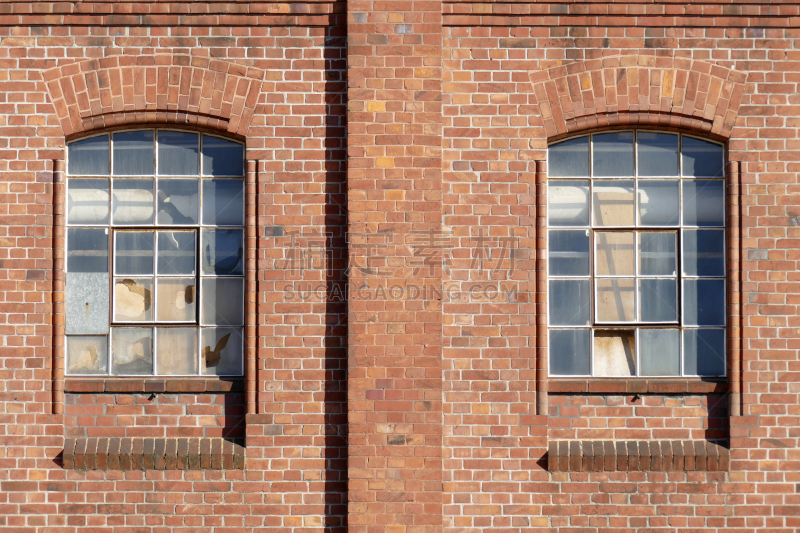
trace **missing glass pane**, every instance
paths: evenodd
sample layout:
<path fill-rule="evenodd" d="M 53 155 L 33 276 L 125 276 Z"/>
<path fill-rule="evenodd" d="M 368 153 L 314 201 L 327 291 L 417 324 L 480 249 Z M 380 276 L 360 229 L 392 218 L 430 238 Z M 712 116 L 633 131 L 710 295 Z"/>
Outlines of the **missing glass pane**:
<path fill-rule="evenodd" d="M 684 324 L 688 325 L 711 326 L 723 326 L 725 321 L 725 281 L 720 279 L 688 279 L 683 281 L 684 317 Z"/>
<path fill-rule="evenodd" d="M 156 319 L 160 321 L 194 321 L 196 314 L 196 290 L 194 278 L 159 278 L 156 280 L 157 286 L 157 300 Z"/>
<path fill-rule="evenodd" d="M 153 373 L 153 334 L 151 328 L 112 328 L 112 375 L 141 375 Z"/>
<path fill-rule="evenodd" d="M 603 276 L 630 276 L 635 274 L 635 234 L 631 232 L 596 232 L 596 275 Z"/>
<path fill-rule="evenodd" d="M 157 366 L 157 374 L 162 375 L 191 375 L 197 373 L 197 359 L 198 355 L 197 339 L 198 333 L 196 328 L 156 328 L 156 340 L 157 352 L 156 356 Z"/>
<path fill-rule="evenodd" d="M 675 276 L 677 272 L 676 259 L 676 244 L 677 234 L 673 232 L 642 232 L 638 234 L 639 240 L 639 274 L 645 276 Z"/>
<path fill-rule="evenodd" d="M 594 375 L 602 377 L 628 377 L 635 376 L 635 332 L 631 330 L 595 330 L 594 335 Z"/>
<path fill-rule="evenodd" d="M 202 213 L 203 224 L 222 226 L 241 226 L 244 222 L 244 205 L 243 200 L 244 184 L 242 180 L 211 180 L 205 179 L 202 184 L 203 201 Z"/>
<path fill-rule="evenodd" d="M 179 175 L 188 176 L 199 175 L 199 136 L 194 133 L 160 130 L 158 134 L 158 169 L 160 175 L 170 175 L 175 176 Z"/>
<path fill-rule="evenodd" d="M 108 135 L 102 135 L 68 143 L 68 174 L 74 176 L 97 176 L 109 174 L 109 139 Z"/>
<path fill-rule="evenodd" d="M 548 150 L 548 175 L 551 177 L 589 177 L 589 136 L 585 136 L 557 143 L 550 146 Z"/>
<path fill-rule="evenodd" d="M 195 273 L 196 263 L 195 248 L 196 242 L 196 232 L 192 231 L 160 231 L 157 233 L 158 239 L 158 256 L 157 273 L 160 275 L 182 275 L 180 274 L 192 275 Z"/>
<path fill-rule="evenodd" d="M 115 235 L 115 274 L 120 275 L 152 275 L 154 271 L 154 233 L 150 231 L 117 231 Z"/>
<path fill-rule="evenodd" d="M 152 175 L 154 171 L 154 139 L 152 129 L 140 131 L 121 132 L 113 134 L 113 175 L 137 176 L 142 175 Z"/>
<path fill-rule="evenodd" d="M 244 324 L 244 313 L 243 298 L 244 280 L 240 278 L 201 278 L 201 303 L 202 323 L 206 325 L 233 325 L 238 326 Z"/>
<path fill-rule="evenodd" d="M 67 336 L 66 365 L 66 373 L 70 375 L 77 374 L 106 374 L 108 367 L 108 349 L 106 336 Z"/>
<path fill-rule="evenodd" d="M 680 344 L 680 331 L 676 329 L 639 329 L 639 336 L 640 376 L 675 376 L 680 374 L 679 362 Z"/>
<path fill-rule="evenodd" d="M 201 351 L 202 371 L 203 375 L 243 375 L 243 343 L 242 336 L 243 332 L 241 328 L 203 328 Z"/>
<path fill-rule="evenodd" d="M 593 182 L 593 197 L 594 223 L 598 226 L 634 226 L 634 182 L 630 180 L 598 181 Z"/>
<path fill-rule="evenodd" d="M 577 280 L 550 280 L 548 297 L 549 305 L 549 319 L 551 325 L 589 325 L 591 320 L 590 307 L 591 296 L 590 279 Z"/>
<path fill-rule="evenodd" d="M 583 329 L 566 330 L 558 329 L 551 329 L 549 333 L 549 374 L 554 375 L 591 375 L 591 329 Z"/>
<path fill-rule="evenodd" d="M 661 133 L 638 131 L 637 136 L 638 158 L 638 176 L 679 176 L 679 135 Z"/>
<path fill-rule="evenodd" d="M 589 181 L 579 180 L 581 181 L 548 181 L 548 218 L 551 226 L 589 226 Z"/>
<path fill-rule="evenodd" d="M 243 230 L 235 229 L 218 229 L 214 230 L 202 229 L 202 266 L 204 274 L 229 275 L 242 275 L 244 270 L 244 235 Z"/>
<path fill-rule="evenodd" d="M 593 177 L 625 177 L 634 175 L 634 133 L 629 131 L 593 135 Z"/>
<path fill-rule="evenodd" d="M 679 181 L 638 180 L 639 214 L 640 224 L 644 226 L 678 226 L 680 219 L 679 190 Z"/>
<path fill-rule="evenodd" d="M 198 224 L 199 186 L 199 181 L 195 179 L 158 179 L 158 204 L 157 223 L 167 225 L 194 225 Z"/>
<path fill-rule="evenodd" d="M 721 277 L 725 275 L 724 251 L 725 242 L 723 230 L 683 230 L 683 270 L 685 275 L 703 277 Z"/>
<path fill-rule="evenodd" d="M 67 212 L 67 223 L 72 224 L 107 224 L 109 217 L 109 184 L 107 179 L 70 179 L 68 183 Z"/>
<path fill-rule="evenodd" d="M 153 301 L 153 278 L 115 278 L 114 309 L 115 320 L 121 322 L 128 322 L 151 321 L 153 317 L 152 305 Z"/>
<path fill-rule="evenodd" d="M 123 225 L 133 225 L 137 224 L 152 225 L 154 217 L 154 181 L 150 179 L 113 179 L 112 183 L 113 201 L 113 223 Z"/>
<path fill-rule="evenodd" d="M 612 279 L 596 279 L 597 321 L 609 323 L 616 322 L 631 322 L 635 320 L 635 283 L 633 279 L 616 278 Z"/>

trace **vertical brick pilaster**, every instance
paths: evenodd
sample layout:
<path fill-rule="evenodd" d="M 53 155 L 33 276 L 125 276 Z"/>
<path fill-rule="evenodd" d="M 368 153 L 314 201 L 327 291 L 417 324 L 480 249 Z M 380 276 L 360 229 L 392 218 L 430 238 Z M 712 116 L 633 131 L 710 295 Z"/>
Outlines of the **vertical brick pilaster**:
<path fill-rule="evenodd" d="M 348 215 L 350 278 L 348 361 L 349 459 L 349 526 L 351 531 L 438 532 L 442 530 L 442 399 L 441 308 L 442 266 L 435 250 L 442 227 L 441 182 L 442 112 L 441 50 L 442 46 L 441 1 L 421 3 L 348 0 Z"/>
<path fill-rule="evenodd" d="M 536 376 L 537 406 L 536 415 L 548 415 L 548 394 L 547 315 L 547 279 L 546 272 L 547 212 L 546 161 L 536 161 L 536 266 L 536 287 L 536 349 L 537 371 Z"/>
<path fill-rule="evenodd" d="M 728 333 L 727 368 L 729 384 L 729 408 L 730 416 L 734 417 L 743 415 L 741 388 L 742 325 L 741 272 L 742 261 L 741 202 L 741 185 L 740 162 L 731 160 L 728 165 L 727 175 L 728 179 L 727 188 L 727 217 L 728 255 L 727 259 L 728 271 L 728 293 L 727 298 L 729 323 L 727 329 Z"/>
<path fill-rule="evenodd" d="M 257 161 L 250 160 L 246 162 L 245 220 L 246 258 L 245 256 L 246 288 L 245 315 L 246 319 L 245 328 L 245 382 L 246 410 L 247 414 L 256 414 L 257 410 L 256 392 L 257 376 L 256 355 L 257 289 L 256 285 L 257 279 L 256 269 L 258 241 L 256 208 L 257 202 Z"/>
<path fill-rule="evenodd" d="M 51 401 L 51 414 L 63 414 L 64 408 L 65 331 L 65 313 L 64 300 L 65 278 L 65 226 L 66 222 L 65 160 L 53 160 L 53 201 L 54 207 L 52 252 L 53 256 L 53 277 L 52 298 L 53 306 L 52 345 L 53 355 L 51 365 L 52 370 L 51 385 L 52 396 Z"/>

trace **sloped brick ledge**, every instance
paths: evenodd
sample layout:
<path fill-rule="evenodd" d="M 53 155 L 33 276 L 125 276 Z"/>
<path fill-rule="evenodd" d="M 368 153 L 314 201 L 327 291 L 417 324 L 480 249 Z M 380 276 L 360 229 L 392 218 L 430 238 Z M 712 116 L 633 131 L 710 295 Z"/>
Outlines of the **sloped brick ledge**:
<path fill-rule="evenodd" d="M 645 441 L 577 440 L 569 441 L 550 441 L 548 452 L 548 470 L 552 472 L 650 471 L 729 471 L 730 453 L 727 448 L 707 441 L 697 440 L 663 441 Z"/>
<path fill-rule="evenodd" d="M 95 437 L 91 438 L 66 438 L 63 456 L 63 468 L 81 470 L 200 470 L 244 469 L 244 448 L 239 444 L 220 438 L 146 438 Z"/>

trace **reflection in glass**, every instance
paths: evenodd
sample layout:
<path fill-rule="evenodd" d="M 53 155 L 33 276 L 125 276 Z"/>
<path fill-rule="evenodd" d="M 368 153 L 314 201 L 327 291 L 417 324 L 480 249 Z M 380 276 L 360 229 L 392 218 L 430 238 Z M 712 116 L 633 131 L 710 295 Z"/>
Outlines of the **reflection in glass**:
<path fill-rule="evenodd" d="M 666 279 L 646 278 L 639 280 L 640 310 L 640 320 L 644 322 L 673 322 L 677 321 L 677 280 L 674 278 Z"/>
<path fill-rule="evenodd" d="M 634 135 L 632 131 L 593 134 L 593 177 L 625 177 L 634 175 Z"/>
<path fill-rule="evenodd" d="M 244 280 L 240 278 L 201 278 L 201 316 L 203 324 L 212 325 L 244 325 Z"/>
<path fill-rule="evenodd" d="M 196 295 L 195 278 L 157 278 L 157 292 L 156 321 L 195 321 Z"/>
<path fill-rule="evenodd" d="M 244 224 L 243 180 L 215 180 L 203 180 L 203 224 L 223 226 L 240 226 Z"/>
<path fill-rule="evenodd" d="M 107 273 L 109 260 L 108 229 L 67 228 L 67 272 L 86 272 Z"/>
<path fill-rule="evenodd" d="M 640 131 L 637 134 L 638 156 L 638 176 L 679 176 L 679 137 L 675 134 L 671 134 Z"/>
<path fill-rule="evenodd" d="M 549 230 L 548 235 L 548 267 L 550 276 L 588 276 L 590 271 L 589 266 L 589 251 L 590 242 L 588 230 L 563 230 L 559 231 Z"/>
<path fill-rule="evenodd" d="M 717 144 L 686 136 L 682 136 L 682 154 L 683 176 L 708 177 L 723 177 L 723 147 Z"/>
<path fill-rule="evenodd" d="M 156 358 L 158 375 L 184 375 L 197 373 L 197 337 L 198 333 L 196 328 L 156 328 L 156 343 L 157 349 Z"/>
<path fill-rule="evenodd" d="M 725 318 L 725 281 L 720 279 L 688 279 L 683 281 L 684 315 L 684 325 L 724 326 Z"/>
<path fill-rule="evenodd" d="M 725 275 L 724 251 L 725 242 L 723 230 L 683 230 L 683 270 L 685 275 L 689 276 L 712 277 L 721 277 Z"/>
<path fill-rule="evenodd" d="M 140 375 L 153 373 L 153 334 L 151 328 L 113 328 L 112 333 L 112 375 Z"/>
<path fill-rule="evenodd" d="M 130 225 L 137 224 L 152 224 L 154 216 L 154 181 L 150 179 L 114 179 L 112 184 L 113 198 L 113 223 Z"/>
<path fill-rule="evenodd" d="M 663 276 L 673 276 L 677 274 L 676 257 L 676 233 L 668 232 L 641 232 L 639 235 L 639 261 L 640 275 L 648 276 L 652 275 Z"/>
<path fill-rule="evenodd" d="M 198 208 L 199 186 L 198 180 L 192 179 L 159 179 L 157 195 L 158 203 L 157 223 L 169 225 L 195 225 L 198 221 Z"/>
<path fill-rule="evenodd" d="M 66 361 L 66 373 L 69 375 L 82 374 L 107 374 L 108 364 L 108 357 L 107 336 L 67 336 Z"/>
<path fill-rule="evenodd" d="M 70 179 L 68 183 L 67 210 L 67 223 L 72 224 L 107 224 L 109 216 L 109 184 L 107 179 Z"/>
<path fill-rule="evenodd" d="M 244 145 L 224 139 L 207 135 L 203 135 L 202 158 L 204 176 L 244 176 Z"/>
<path fill-rule="evenodd" d="M 154 266 L 154 233 L 150 231 L 117 231 L 115 235 L 115 273 L 119 275 L 126 275 L 130 274 L 139 275 L 152 275 Z"/>
<path fill-rule="evenodd" d="M 639 223 L 645 226 L 675 226 L 679 224 L 680 211 L 679 200 L 679 183 L 676 179 L 672 181 L 648 180 L 638 181 Z"/>
<path fill-rule="evenodd" d="M 548 153 L 548 175 L 551 177 L 589 177 L 589 135 L 553 144 L 549 146 Z"/>
<path fill-rule="evenodd" d="M 724 222 L 724 183 L 719 180 L 715 181 L 705 180 L 685 180 L 683 184 L 683 217 L 684 225 L 693 226 L 722 226 Z"/>
<path fill-rule="evenodd" d="M 635 280 L 626 278 L 596 279 L 596 292 L 597 322 L 631 322 L 635 320 Z"/>
<path fill-rule="evenodd" d="M 590 314 L 591 288 L 589 279 L 575 279 L 571 280 L 549 280 L 549 319 L 551 325 L 589 325 L 591 318 Z"/>
<path fill-rule="evenodd" d="M 66 272 L 65 288 L 66 334 L 107 334 L 109 329 L 109 290 L 110 280 L 107 272 L 98 273 L 90 272 Z"/>
<path fill-rule="evenodd" d="M 557 226 L 589 226 L 589 182 L 585 180 L 577 181 L 549 181 L 548 186 L 548 216 L 550 225 Z"/>
<path fill-rule="evenodd" d="M 115 287 L 114 298 L 114 316 L 116 321 L 123 322 L 130 322 L 153 321 L 152 305 L 153 301 L 153 278 L 115 278 L 114 283 Z"/>
<path fill-rule="evenodd" d="M 207 375 L 243 375 L 243 332 L 241 328 L 203 328 L 201 336 L 201 354 L 202 374 Z"/>
<path fill-rule="evenodd" d="M 194 133 L 160 130 L 158 134 L 158 170 L 160 175 L 174 175 L 193 176 L 199 174 L 199 136 Z"/>
<path fill-rule="evenodd" d="M 237 229 L 202 229 L 202 268 L 204 274 L 229 275 L 243 275 L 244 244 L 243 240 L 244 236 L 243 230 Z"/>
<path fill-rule="evenodd" d="M 623 276 L 634 275 L 635 261 L 634 246 L 635 234 L 631 232 L 596 232 L 596 275 L 607 276 Z"/>
<path fill-rule="evenodd" d="M 680 374 L 679 362 L 680 344 L 680 333 L 678 329 L 639 329 L 639 336 L 640 376 L 674 376 Z"/>
<path fill-rule="evenodd" d="M 158 258 L 157 273 L 160 275 L 169 275 L 184 274 L 191 275 L 195 273 L 196 260 L 195 255 L 196 233 L 193 231 L 158 231 Z"/>
<path fill-rule="evenodd" d="M 583 329 L 565 330 L 552 328 L 549 332 L 549 375 L 591 375 L 591 329 Z"/>
<path fill-rule="evenodd" d="M 124 175 L 137 176 L 154 174 L 154 143 L 152 130 L 121 132 L 113 134 L 113 175 Z"/>
<path fill-rule="evenodd" d="M 102 135 L 68 143 L 68 174 L 74 176 L 86 176 L 109 175 L 109 140 L 108 135 Z"/>
<path fill-rule="evenodd" d="M 684 375 L 720 376 L 725 374 L 725 329 L 684 329 Z"/>
<path fill-rule="evenodd" d="M 593 183 L 593 202 L 595 225 L 602 226 L 634 226 L 634 180 L 625 180 L 603 181 L 598 180 Z"/>
<path fill-rule="evenodd" d="M 595 330 L 594 335 L 594 375 L 601 377 L 628 377 L 635 376 L 635 332 L 631 330 Z"/>

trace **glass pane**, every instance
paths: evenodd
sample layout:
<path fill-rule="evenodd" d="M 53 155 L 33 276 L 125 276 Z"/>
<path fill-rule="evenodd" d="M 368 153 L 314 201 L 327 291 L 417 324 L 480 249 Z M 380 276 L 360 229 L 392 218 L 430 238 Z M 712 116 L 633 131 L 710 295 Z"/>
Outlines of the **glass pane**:
<path fill-rule="evenodd" d="M 203 224 L 225 226 L 239 226 L 244 225 L 243 180 L 203 180 Z"/>
<path fill-rule="evenodd" d="M 593 177 L 625 177 L 634 175 L 634 135 L 632 131 L 600 134 L 593 135 Z"/>
<path fill-rule="evenodd" d="M 186 375 L 197 374 L 197 359 L 198 355 L 197 338 L 198 332 L 196 328 L 156 328 L 156 341 L 157 351 L 156 358 L 158 375 Z"/>
<path fill-rule="evenodd" d="M 109 307 L 110 281 L 108 273 L 74 272 L 67 272 L 65 288 L 66 334 L 107 334 L 109 329 Z"/>
<path fill-rule="evenodd" d="M 160 175 L 179 175 L 188 176 L 199 175 L 199 136 L 193 133 L 170 131 L 158 131 L 158 170 Z"/>
<path fill-rule="evenodd" d="M 683 224 L 689 226 L 724 226 L 724 183 L 720 181 L 696 180 L 688 180 L 683 182 Z"/>
<path fill-rule="evenodd" d="M 109 182 L 105 179 L 73 179 L 68 179 L 67 216 L 67 223 L 72 224 L 107 224 L 109 219 Z"/>
<path fill-rule="evenodd" d="M 67 230 L 67 272 L 88 272 L 107 273 L 109 260 L 108 249 L 108 229 L 101 228 L 97 229 L 71 228 Z"/>
<path fill-rule="evenodd" d="M 109 140 L 108 135 L 103 135 L 74 142 L 68 143 L 68 174 L 74 176 L 105 175 L 109 175 Z"/>
<path fill-rule="evenodd" d="M 177 225 L 193 225 L 198 223 L 198 213 L 199 181 L 192 179 L 158 179 L 158 207 L 157 220 L 158 224 Z"/>
<path fill-rule="evenodd" d="M 591 320 L 590 311 L 591 293 L 590 280 L 549 280 L 549 320 L 551 325 L 589 325 Z"/>
<path fill-rule="evenodd" d="M 202 229 L 202 268 L 204 274 L 229 275 L 243 275 L 244 230 L 212 230 Z"/>
<path fill-rule="evenodd" d="M 154 179 L 114 179 L 112 184 L 113 196 L 113 223 L 130 225 L 137 224 L 152 224 L 154 216 Z"/>
<path fill-rule="evenodd" d="M 596 275 L 609 276 L 615 276 L 634 275 L 635 261 L 634 244 L 635 236 L 634 232 L 596 232 Z"/>
<path fill-rule="evenodd" d="M 202 278 L 201 283 L 201 303 L 202 323 L 210 325 L 244 325 L 244 280 L 240 278 Z"/>
<path fill-rule="evenodd" d="M 141 275 L 153 274 L 154 262 L 154 233 L 150 231 L 143 232 L 133 231 L 121 231 L 115 233 L 115 274 L 124 275 L 128 274 Z"/>
<path fill-rule="evenodd" d="M 67 343 L 66 368 L 66 374 L 70 375 L 77 374 L 107 374 L 108 368 L 108 349 L 106 336 L 69 336 L 65 338 Z"/>
<path fill-rule="evenodd" d="M 679 362 L 680 344 L 680 333 L 678 329 L 639 329 L 639 336 L 640 376 L 674 376 L 680 374 Z"/>
<path fill-rule="evenodd" d="M 549 331 L 549 375 L 591 375 L 591 345 L 591 330 L 587 329 L 571 330 L 554 330 Z"/>
<path fill-rule="evenodd" d="M 635 335 L 633 330 L 596 330 L 594 334 L 594 376 L 605 377 L 628 377 L 635 376 Z"/>
<path fill-rule="evenodd" d="M 724 253 L 725 239 L 723 230 L 683 230 L 683 273 L 688 276 L 711 277 L 723 277 L 725 273 Z"/>
<path fill-rule="evenodd" d="M 151 130 L 137 131 L 115 133 L 112 138 L 113 144 L 113 175 L 129 175 L 134 176 L 154 174 L 154 137 L 152 129 Z"/>
<path fill-rule="evenodd" d="M 157 286 L 157 312 L 156 319 L 160 321 L 194 321 L 196 316 L 196 296 L 195 278 L 159 278 L 156 280 Z"/>
<path fill-rule="evenodd" d="M 639 131 L 637 135 L 638 155 L 638 176 L 679 176 L 679 148 L 678 135 Z"/>
<path fill-rule="evenodd" d="M 121 322 L 153 321 L 152 301 L 153 297 L 153 278 L 115 278 L 114 307 L 114 316 L 116 321 Z"/>
<path fill-rule="evenodd" d="M 588 230 L 576 230 L 556 231 L 550 230 L 548 234 L 548 267 L 550 276 L 588 276 L 590 272 L 589 263 L 589 252 L 590 242 Z"/>
<path fill-rule="evenodd" d="M 244 176 L 244 145 L 221 138 L 203 135 L 203 145 L 202 149 L 203 155 L 203 175 L 210 176 Z"/>
<path fill-rule="evenodd" d="M 597 322 L 631 322 L 635 320 L 635 288 L 633 279 L 613 279 L 596 279 Z"/>
<path fill-rule="evenodd" d="M 680 217 L 679 194 L 679 181 L 657 181 L 638 181 L 639 223 L 645 226 L 675 226 L 679 224 Z"/>
<path fill-rule="evenodd" d="M 584 136 L 550 145 L 548 149 L 548 176 L 553 177 L 589 177 L 589 136 Z"/>
<path fill-rule="evenodd" d="M 201 351 L 202 371 L 203 375 L 243 375 L 243 333 L 241 328 L 202 328 L 202 344 Z"/>
<path fill-rule="evenodd" d="M 634 182 L 630 180 L 618 180 L 616 181 L 594 181 L 593 186 L 593 196 L 594 224 L 600 226 L 634 226 Z"/>
<path fill-rule="evenodd" d="M 153 374 L 153 369 L 152 328 L 113 328 L 112 333 L 112 375 L 132 375 Z"/>
<path fill-rule="evenodd" d="M 682 144 L 683 176 L 709 177 L 723 177 L 723 147 L 717 144 L 690 137 L 682 136 Z"/>
<path fill-rule="evenodd" d="M 665 276 L 675 276 L 677 272 L 676 259 L 676 242 L 677 234 L 671 232 L 667 233 L 643 232 L 639 234 L 639 274 L 646 276 L 652 275 Z"/>
<path fill-rule="evenodd" d="M 196 261 L 195 251 L 196 239 L 196 232 L 192 231 L 158 231 L 158 259 L 157 274 L 164 275 L 185 274 L 192 275 L 195 273 Z"/>
<path fill-rule="evenodd" d="M 684 329 L 684 375 L 720 376 L 725 374 L 726 359 L 725 354 L 725 329 Z"/>
<path fill-rule="evenodd" d="M 589 226 L 589 181 L 579 180 L 581 181 L 548 181 L 548 214 L 549 224 L 555 226 Z"/>
<path fill-rule="evenodd" d="M 640 320 L 644 322 L 672 322 L 677 321 L 677 279 L 673 278 L 669 279 L 639 279 L 640 299 Z"/>
<path fill-rule="evenodd" d="M 723 326 L 725 322 L 725 280 L 707 279 L 690 279 L 683 282 L 684 313 L 684 325 L 694 325 Z"/>

